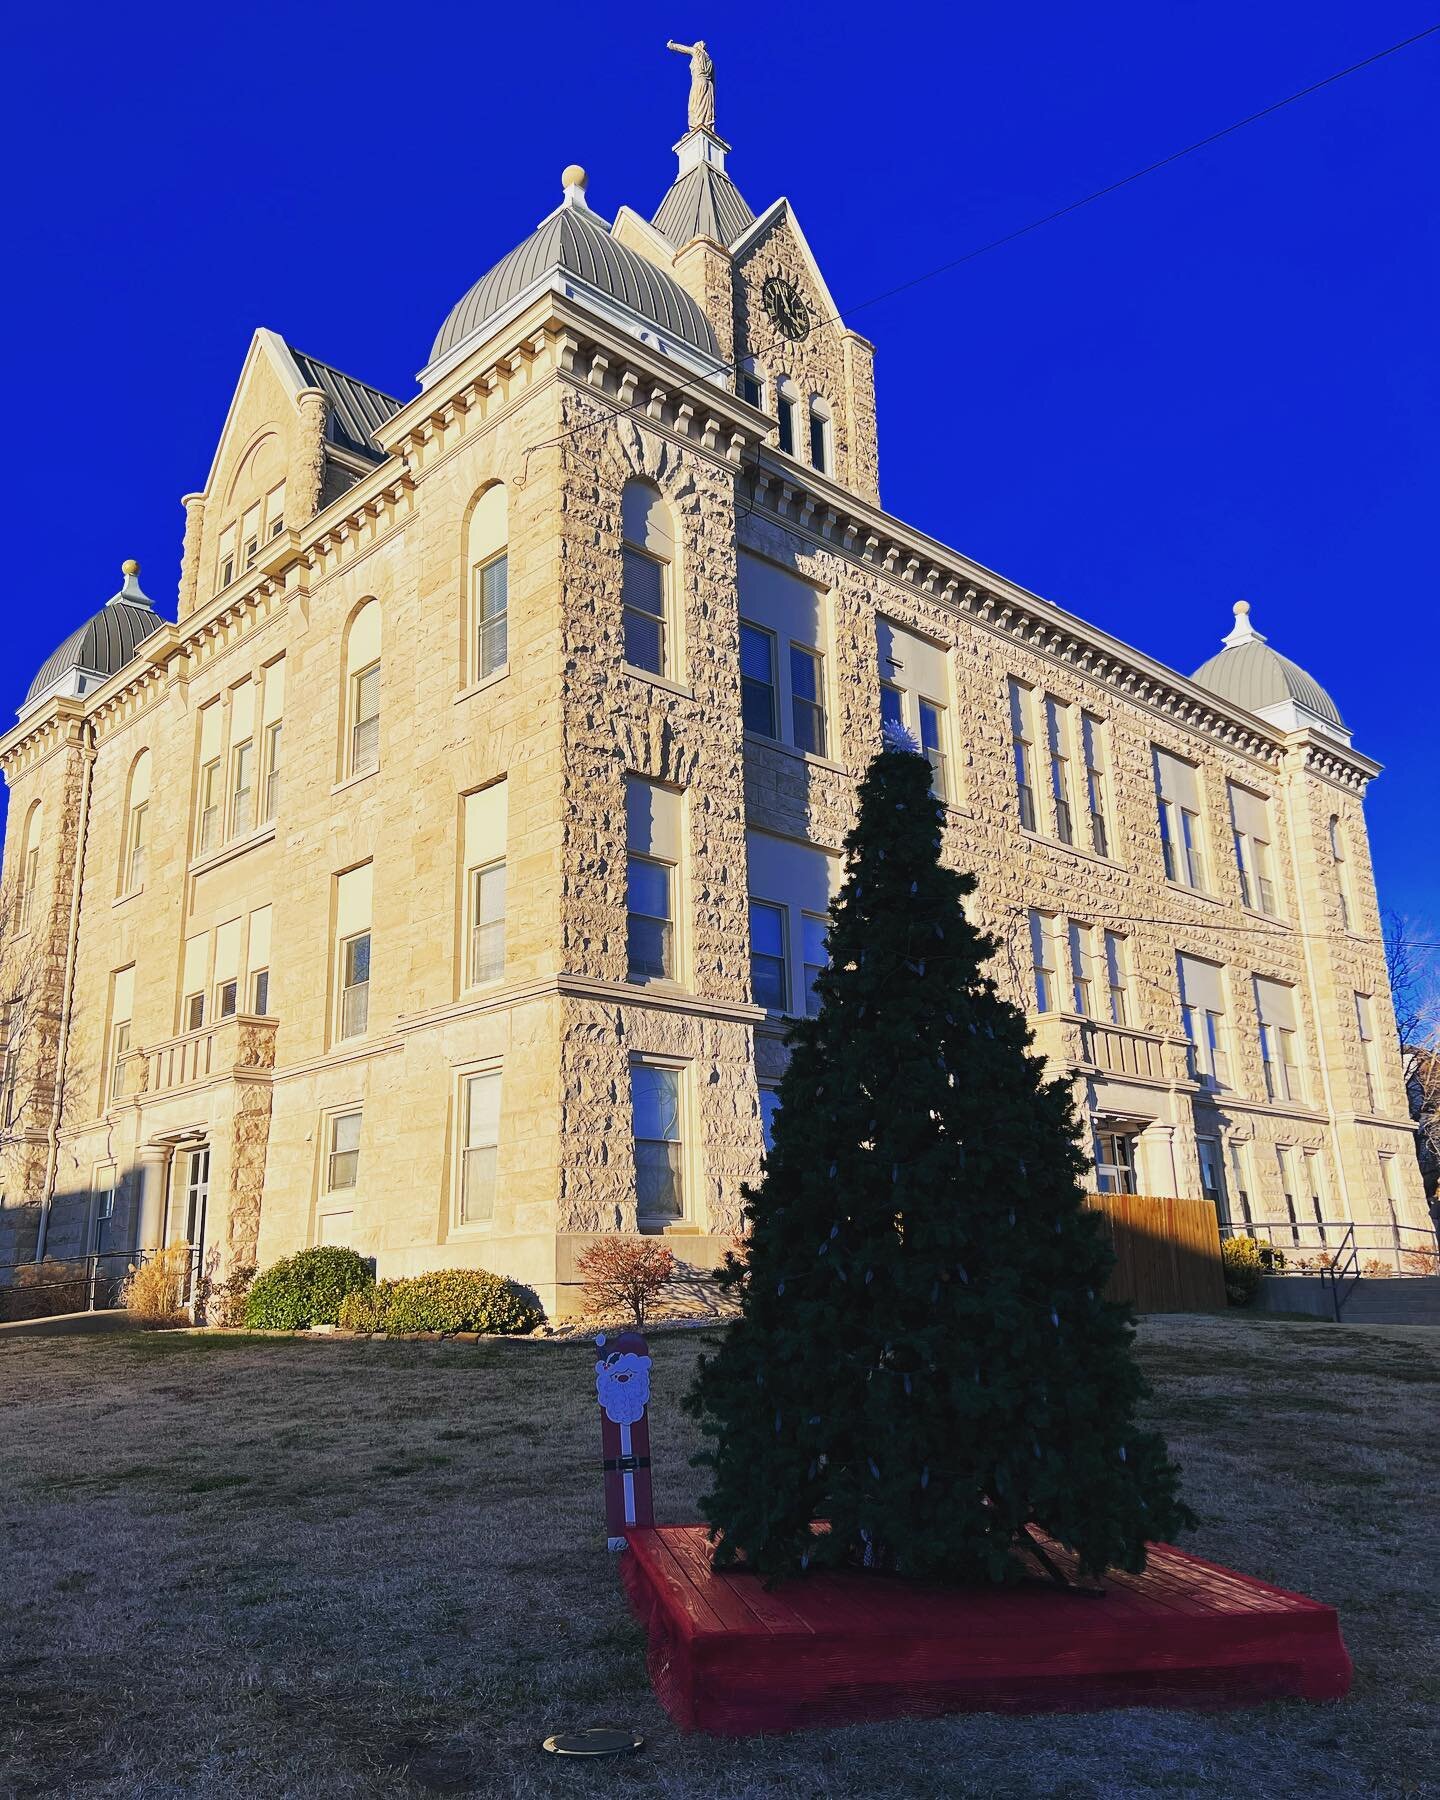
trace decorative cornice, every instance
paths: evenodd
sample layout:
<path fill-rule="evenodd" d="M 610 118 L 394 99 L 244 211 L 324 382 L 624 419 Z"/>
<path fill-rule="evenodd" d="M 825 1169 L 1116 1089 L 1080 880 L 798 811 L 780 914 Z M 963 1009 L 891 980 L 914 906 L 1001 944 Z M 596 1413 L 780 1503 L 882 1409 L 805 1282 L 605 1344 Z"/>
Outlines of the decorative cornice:
<path fill-rule="evenodd" d="M 914 529 L 800 465 L 765 452 L 752 463 L 753 508 L 812 538 L 821 546 L 956 614 L 1095 680 L 1189 732 L 1199 734 L 1275 769 L 1279 766 L 1290 740 L 1247 712 L 1231 706 L 1169 668 Z M 1306 765 L 1318 767 L 1359 789 L 1380 767 L 1358 753 L 1316 744 L 1309 752 Z"/>

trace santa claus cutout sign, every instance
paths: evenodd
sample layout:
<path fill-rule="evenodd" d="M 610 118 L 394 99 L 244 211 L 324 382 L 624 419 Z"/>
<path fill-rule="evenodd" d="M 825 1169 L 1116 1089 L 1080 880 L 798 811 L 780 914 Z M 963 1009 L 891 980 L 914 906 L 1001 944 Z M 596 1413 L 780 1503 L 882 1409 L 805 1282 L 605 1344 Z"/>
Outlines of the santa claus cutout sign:
<path fill-rule="evenodd" d="M 645 1337 L 633 1331 L 610 1337 L 597 1335 L 596 1346 L 602 1353 L 596 1364 L 596 1391 L 602 1418 L 602 1451 L 609 1550 L 616 1551 L 626 1549 L 626 1531 L 635 1527 L 654 1526 L 647 1412 L 649 1396 L 651 1361 Z"/>

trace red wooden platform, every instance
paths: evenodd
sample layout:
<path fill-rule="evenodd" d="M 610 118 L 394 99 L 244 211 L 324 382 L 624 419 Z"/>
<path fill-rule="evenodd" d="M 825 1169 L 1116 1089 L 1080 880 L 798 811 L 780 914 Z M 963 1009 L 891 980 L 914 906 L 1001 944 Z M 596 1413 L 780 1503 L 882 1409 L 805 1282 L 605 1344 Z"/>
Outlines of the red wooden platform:
<path fill-rule="evenodd" d="M 1040 1578 L 1005 1588 L 941 1588 L 855 1571 L 828 1571 L 781 1583 L 770 1591 L 747 1572 L 713 1572 L 703 1526 L 631 1530 L 621 1568 L 633 1607 L 648 1630 L 650 1677 L 662 1704 L 682 1728 L 736 1735 L 879 1718 L 971 1711 L 1067 1711 L 1139 1705 L 1196 1707 L 1241 1706 L 1277 1698 L 1336 1699 L 1348 1690 L 1352 1673 L 1334 1609 L 1161 1545 L 1152 1546 L 1144 1575 L 1107 1574 L 1104 1599 L 1066 1593 Z M 1073 1558 L 1047 1542 L 1053 1559 L 1073 1575 Z"/>

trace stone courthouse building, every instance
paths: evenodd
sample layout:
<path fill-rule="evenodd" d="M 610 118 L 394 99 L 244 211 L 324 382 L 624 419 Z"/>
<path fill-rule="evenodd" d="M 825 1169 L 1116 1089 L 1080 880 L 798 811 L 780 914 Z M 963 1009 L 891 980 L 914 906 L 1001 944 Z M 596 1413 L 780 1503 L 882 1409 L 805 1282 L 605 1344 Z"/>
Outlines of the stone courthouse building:
<path fill-rule="evenodd" d="M 790 1016 L 807 1010 L 861 773 L 892 717 L 924 744 L 945 809 L 945 858 L 979 873 L 975 918 L 1001 940 L 997 979 L 1032 1014 L 1039 1046 L 1075 1086 L 1102 1187 L 1212 1198 L 1228 1220 L 1423 1225 L 1425 1215 L 1398 1057 L 1361 799 L 1379 766 L 1355 748 L 1330 696 L 1264 641 L 1242 605 L 1219 653 L 1186 678 L 882 510 L 872 344 L 845 326 L 788 199 L 755 210 L 732 178 L 702 65 L 673 183 L 653 210 L 595 211 L 581 169 L 565 170 L 560 205 L 457 300 L 408 398 L 390 396 L 258 330 L 206 476 L 187 496 L 177 620 L 154 611 L 136 572 L 40 669 L 0 750 L 9 790 L 4 954 L 12 964 L 0 1261 L 196 1241 L 218 1271 L 322 1243 L 352 1243 L 387 1275 L 474 1264 L 519 1277 L 563 1312 L 578 1251 L 598 1233 L 668 1232 L 683 1259 L 709 1266 L 739 1227 L 740 1184 L 758 1173 Z"/>

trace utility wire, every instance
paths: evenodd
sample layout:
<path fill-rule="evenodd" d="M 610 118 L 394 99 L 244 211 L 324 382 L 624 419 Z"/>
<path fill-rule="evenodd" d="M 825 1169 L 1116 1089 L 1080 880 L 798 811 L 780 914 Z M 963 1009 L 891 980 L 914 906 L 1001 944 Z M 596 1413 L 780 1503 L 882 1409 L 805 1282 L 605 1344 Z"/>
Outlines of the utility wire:
<path fill-rule="evenodd" d="M 1076 212 L 1159 171 L 1440 32 L 1439 22 L 1329 75 L 1077 199 L 992 240 L 849 307 L 852 315 L 954 270 Z M 597 417 L 525 449 L 525 471 L 530 454 L 559 444 L 608 420 Z M 649 403 L 637 401 L 622 407 L 597 392 L 593 397 L 617 416 L 634 415 Z M 699 382 L 714 379 L 712 374 L 695 374 L 673 390 L 681 394 Z M 812 330 L 826 329 L 842 322 L 839 311 L 813 324 Z M 721 365 L 717 373 L 735 373 L 746 358 L 739 358 Z M 765 354 L 778 348 L 786 341 L 775 335 L 768 344 L 756 347 Z"/>

